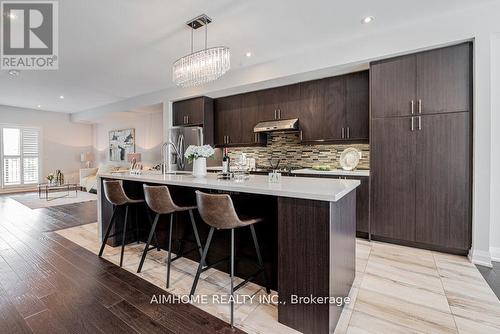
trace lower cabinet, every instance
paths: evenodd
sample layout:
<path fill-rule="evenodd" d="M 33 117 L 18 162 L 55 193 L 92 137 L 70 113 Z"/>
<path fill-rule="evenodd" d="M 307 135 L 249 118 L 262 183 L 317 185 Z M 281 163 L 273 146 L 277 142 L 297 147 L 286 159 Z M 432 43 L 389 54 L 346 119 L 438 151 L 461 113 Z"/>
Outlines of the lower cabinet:
<path fill-rule="evenodd" d="M 467 252 L 471 245 L 471 132 L 470 121 L 471 113 L 466 112 L 406 117 L 372 119 L 371 128 L 371 194 L 371 235 L 376 239 L 380 237 L 426 248 L 462 253 Z"/>

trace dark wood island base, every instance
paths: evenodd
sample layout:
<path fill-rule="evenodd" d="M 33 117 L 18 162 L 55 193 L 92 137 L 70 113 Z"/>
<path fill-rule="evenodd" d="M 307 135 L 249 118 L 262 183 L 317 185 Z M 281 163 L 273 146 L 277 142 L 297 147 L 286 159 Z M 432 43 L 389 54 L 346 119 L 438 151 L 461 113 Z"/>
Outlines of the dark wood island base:
<path fill-rule="evenodd" d="M 230 193 L 239 212 L 257 215 L 265 217 L 265 222 L 256 225 L 257 234 L 261 240 L 262 255 L 267 273 L 271 280 L 271 288 L 277 291 L 279 296 L 278 313 L 278 322 L 301 332 L 314 334 L 333 333 L 343 308 L 339 300 L 345 300 L 349 293 L 355 276 L 356 191 L 351 191 L 344 195 L 337 201 L 329 201 L 258 194 L 254 192 L 228 191 L 203 187 L 174 185 L 163 182 L 131 180 L 127 174 L 123 178 L 112 176 L 100 177 L 99 186 L 102 190 L 102 181 L 106 178 L 110 179 L 121 178 L 126 192 L 132 197 L 143 198 L 142 184 L 167 184 L 175 201 L 183 204 L 194 203 L 194 191 L 198 189 L 207 192 L 225 192 Z M 243 231 L 236 236 L 236 255 L 239 259 L 237 267 L 237 276 L 244 277 L 252 273 L 255 269 L 252 265 L 255 256 L 250 234 Z M 228 255 L 229 235 L 223 231 L 216 231 L 208 256 L 208 263 Z M 99 211 L 100 231 L 106 230 L 113 208 L 104 196 L 100 196 Z M 187 222 L 174 224 L 174 239 L 193 239 L 187 215 L 178 218 Z M 168 249 L 168 223 L 166 219 L 158 224 L 158 240 L 161 248 Z M 137 213 L 142 230 L 139 235 L 140 241 L 146 241 L 149 224 L 145 208 L 140 208 Z M 195 218 L 203 245 L 208 233 L 208 227 L 196 213 Z M 114 246 L 121 243 L 120 234 L 108 240 L 109 245 Z M 184 256 L 198 262 L 200 257 L 195 251 Z M 229 273 L 228 264 L 222 263 L 217 269 Z M 127 242 L 137 241 L 132 234 Z M 261 280 L 257 279 L 256 284 L 263 284 Z"/>

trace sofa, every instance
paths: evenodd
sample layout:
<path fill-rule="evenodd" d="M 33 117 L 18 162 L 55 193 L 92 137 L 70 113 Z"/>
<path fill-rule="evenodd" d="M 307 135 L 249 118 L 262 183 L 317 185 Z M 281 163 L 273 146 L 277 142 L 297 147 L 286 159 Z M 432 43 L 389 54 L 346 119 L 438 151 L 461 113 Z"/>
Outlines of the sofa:
<path fill-rule="evenodd" d="M 127 166 L 117 166 L 109 164 L 105 164 L 97 168 L 84 168 L 80 169 L 80 185 L 85 191 L 95 193 L 97 192 L 97 174 L 101 173 L 120 172 L 128 170 Z"/>
<path fill-rule="evenodd" d="M 82 168 L 79 172 L 79 179 L 80 185 L 84 190 L 88 192 L 92 192 L 97 191 L 97 174 L 99 170 L 99 168 Z"/>

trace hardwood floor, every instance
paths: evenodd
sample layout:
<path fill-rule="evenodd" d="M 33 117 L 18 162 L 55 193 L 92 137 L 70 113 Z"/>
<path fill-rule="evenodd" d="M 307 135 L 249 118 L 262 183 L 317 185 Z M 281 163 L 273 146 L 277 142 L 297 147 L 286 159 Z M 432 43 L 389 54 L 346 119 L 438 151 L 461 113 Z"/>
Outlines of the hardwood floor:
<path fill-rule="evenodd" d="M 95 204 L 82 203 L 32 210 L 6 196 L 0 196 L 0 328 L 8 329 L 9 333 L 225 333 L 244 333 L 239 330 L 230 328 L 228 324 L 193 306 L 182 304 L 150 304 L 152 295 L 168 294 L 163 290 L 101 258 L 52 231 L 95 221 Z"/>

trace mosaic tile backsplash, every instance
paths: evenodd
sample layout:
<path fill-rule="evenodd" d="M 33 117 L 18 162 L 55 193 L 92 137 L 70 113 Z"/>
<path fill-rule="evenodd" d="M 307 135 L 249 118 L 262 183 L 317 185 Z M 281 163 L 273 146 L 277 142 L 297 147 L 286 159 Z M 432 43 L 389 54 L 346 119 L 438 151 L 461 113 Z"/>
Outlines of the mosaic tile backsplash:
<path fill-rule="evenodd" d="M 370 152 L 369 151 L 369 144 L 344 144 L 306 145 L 300 144 L 299 134 L 295 133 L 273 133 L 268 135 L 268 143 L 266 147 L 235 147 L 228 150 L 231 161 L 235 161 L 236 157 L 241 153 L 245 153 L 248 158 L 255 158 L 257 168 L 265 168 L 272 167 L 268 159 L 281 159 L 280 168 L 284 167 L 291 168 L 309 168 L 315 165 L 329 165 L 332 169 L 337 168 L 341 168 L 339 162 L 340 155 L 343 150 L 349 147 L 355 147 L 363 153 L 357 169 L 369 169 Z"/>

